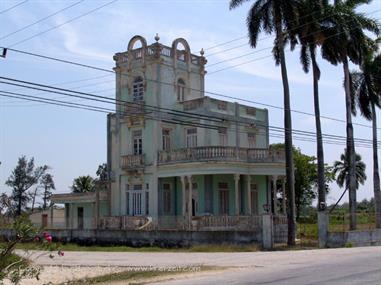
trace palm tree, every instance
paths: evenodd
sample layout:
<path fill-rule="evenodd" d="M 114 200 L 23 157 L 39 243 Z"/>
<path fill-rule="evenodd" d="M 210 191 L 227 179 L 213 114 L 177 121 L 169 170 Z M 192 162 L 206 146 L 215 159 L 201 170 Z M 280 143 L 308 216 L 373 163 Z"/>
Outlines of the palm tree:
<path fill-rule="evenodd" d="M 79 176 L 79 177 L 74 179 L 73 184 L 71 188 L 73 193 L 80 193 L 91 192 L 95 191 L 94 183 L 94 179 L 90 176 L 88 175 L 86 176 Z"/>
<path fill-rule="evenodd" d="M 316 58 L 316 51 L 318 46 L 321 46 L 324 40 L 324 36 L 321 27 L 321 19 L 324 19 L 324 8 L 328 5 L 328 1 L 324 0 L 304 0 L 299 7 L 299 15 L 304 15 L 299 18 L 299 26 L 296 32 L 301 46 L 300 60 L 304 71 L 308 73 L 312 64 L 313 80 L 313 92 L 316 130 L 317 150 L 317 168 L 318 208 L 319 212 L 325 213 L 326 193 L 324 158 L 321 124 L 320 117 L 319 94 L 319 88 L 320 70 Z M 319 241 L 322 241 L 321 247 L 324 247 L 326 233 L 327 227 L 324 228 L 319 227 Z M 327 223 L 320 221 L 321 217 L 319 214 L 318 218 L 318 222 L 324 227 Z"/>
<path fill-rule="evenodd" d="M 345 187 L 344 192 L 331 210 L 332 211 L 342 198 L 347 190 L 349 190 L 350 184 L 350 166 L 349 161 L 347 157 L 347 151 L 345 150 L 344 154 L 341 154 L 340 161 L 335 161 L 333 170 L 335 177 L 337 174 L 336 181 L 340 188 Z M 365 163 L 360 159 L 362 159 L 360 155 L 356 153 L 355 158 L 355 183 L 356 191 L 361 183 L 363 185 L 367 177 L 365 173 L 366 167 Z"/>
<path fill-rule="evenodd" d="M 373 187 L 375 203 L 376 225 L 377 228 L 381 228 L 381 199 L 380 182 L 378 160 L 377 133 L 377 127 L 376 106 L 380 108 L 381 104 L 380 95 L 381 97 L 381 89 L 378 85 L 381 77 L 380 71 L 381 55 L 379 55 L 375 58 L 370 54 L 366 59 L 361 66 L 361 71 L 350 73 L 351 85 L 351 91 L 353 89 L 356 102 L 359 109 L 364 118 L 372 121 L 373 149 Z"/>
<path fill-rule="evenodd" d="M 294 178 L 294 174 L 292 142 L 292 127 L 290 105 L 290 95 L 287 71 L 286 62 L 284 51 L 285 41 L 288 40 L 295 43 L 295 36 L 291 33 L 287 35 L 286 30 L 292 30 L 298 25 L 297 20 L 297 10 L 300 0 L 289 0 L 285 1 L 273 0 L 256 0 L 251 7 L 247 18 L 247 22 L 250 44 L 254 48 L 256 47 L 259 35 L 262 30 L 267 34 L 271 34 L 275 33 L 275 38 L 273 52 L 276 64 L 280 65 L 283 85 L 284 99 L 284 122 L 285 142 L 286 164 L 286 170 L 288 205 L 287 209 L 288 225 L 288 245 L 295 245 L 296 222 L 295 219 L 295 201 Z M 230 9 L 233 9 L 243 4 L 246 0 L 230 0 Z"/>
<path fill-rule="evenodd" d="M 366 35 L 364 31 L 368 31 L 377 34 L 379 33 L 379 26 L 377 21 L 366 17 L 362 14 L 355 11 L 356 8 L 362 4 L 371 2 L 369 0 L 336 0 L 334 5 L 327 5 L 326 12 L 330 16 L 322 21 L 323 30 L 325 38 L 322 48 L 322 56 L 334 65 L 343 63 L 346 110 L 346 133 L 347 137 L 346 144 L 346 148 L 349 166 L 349 188 L 350 228 L 352 230 L 356 229 L 356 203 L 355 150 L 352 120 L 352 114 L 355 114 L 354 102 L 352 102 L 350 86 L 349 60 L 356 64 L 360 64 L 363 60 L 364 54 L 368 53 L 370 45 L 373 41 Z"/>

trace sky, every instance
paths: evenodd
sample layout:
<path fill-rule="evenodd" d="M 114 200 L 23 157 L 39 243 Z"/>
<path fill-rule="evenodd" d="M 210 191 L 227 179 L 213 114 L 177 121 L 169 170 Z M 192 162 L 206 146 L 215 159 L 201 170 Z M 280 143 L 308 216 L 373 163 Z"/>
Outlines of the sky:
<path fill-rule="evenodd" d="M 250 48 L 247 40 L 246 17 L 251 1 L 231 11 L 227 0 L 175 0 L 169 1 L 151 0 L 118 0 L 98 9 L 97 8 L 112 1 L 108 0 L 61 1 L 47 0 L 12 1 L 2 0 L 0 4 L 0 46 L 10 47 L 21 50 L 88 64 L 111 70 L 114 65 L 113 54 L 126 51 L 129 40 L 135 35 L 142 35 L 151 45 L 157 32 L 162 44 L 170 45 L 174 39 L 182 37 L 187 40 L 193 53 L 198 54 L 203 47 L 207 60 L 205 82 L 205 90 L 255 102 L 283 106 L 283 92 L 279 66 L 275 66 L 271 53 L 273 38 L 262 33 L 256 49 Z M 10 193 L 11 189 L 4 184 L 20 156 L 34 157 L 36 165 L 49 165 L 57 188 L 56 193 L 69 192 L 73 179 L 81 175 L 94 176 L 98 165 L 106 161 L 106 114 L 24 101 L 12 98 L 0 97 L 0 192 Z M 115 98 L 115 84 L 113 74 L 93 70 L 28 56 L 9 51 L 6 58 L 0 58 L 0 76 L 68 88 Z M 322 72 L 320 83 L 320 103 L 322 116 L 345 120 L 345 107 L 342 66 L 332 66 L 319 57 L 318 61 Z M 312 75 L 303 73 L 299 60 L 299 47 L 292 52 L 287 50 L 286 55 L 291 95 L 291 108 L 313 114 Z M 358 191 L 358 200 L 372 197 L 372 148 L 357 147 L 356 151 L 360 154 L 367 166 L 367 181 Z M 315 132 L 314 116 L 292 113 L 293 129 Z M 322 118 L 322 133 L 345 136 L 345 123 Z M 371 139 L 371 123 L 358 116 L 353 121 L 364 126 L 354 125 L 355 138 Z M 344 145 L 324 144 L 325 160 L 329 165 L 339 158 L 344 149 Z M 361 7 L 359 11 L 381 20 L 381 0 L 374 0 L 371 4 Z M 283 126 L 283 110 L 268 107 L 270 126 Z M 294 144 L 306 154 L 315 155 L 315 143 L 294 139 Z M 327 200 L 328 204 L 334 203 L 343 191 L 333 182 Z M 0 84 L 0 90 L 23 92 L 29 94 L 39 93 L 20 91 L 18 87 Z M 22 31 L 17 31 L 54 13 L 56 14 Z M 270 137 L 270 143 L 281 142 L 279 138 Z M 62 96 L 50 94 L 48 98 L 63 99 Z M 206 94 L 212 97 L 232 101 L 238 101 Z M 246 103 L 253 106 L 264 107 L 253 103 Z M 62 12 L 55 13 L 71 5 Z M 377 120 L 380 126 L 380 113 Z M 69 99 L 73 102 L 80 99 Z"/>

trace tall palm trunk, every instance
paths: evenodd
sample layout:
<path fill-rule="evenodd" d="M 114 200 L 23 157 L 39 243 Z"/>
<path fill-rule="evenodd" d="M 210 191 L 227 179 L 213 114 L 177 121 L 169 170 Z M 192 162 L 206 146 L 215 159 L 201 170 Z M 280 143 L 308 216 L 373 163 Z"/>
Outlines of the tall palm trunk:
<path fill-rule="evenodd" d="M 295 245 L 296 231 L 295 206 L 294 172 L 293 155 L 292 144 L 292 127 L 291 116 L 290 99 L 290 95 L 287 72 L 286 63 L 284 51 L 284 43 L 281 22 L 278 20 L 276 24 L 276 30 L 277 38 L 279 46 L 279 51 L 281 70 L 283 86 L 284 96 L 284 121 L 285 143 L 286 169 L 287 200 L 288 236 L 288 245 Z"/>
<path fill-rule="evenodd" d="M 354 135 L 352 121 L 352 113 L 351 115 L 352 107 L 352 103 L 350 91 L 350 82 L 348 60 L 346 56 L 343 60 L 343 66 L 345 78 L 345 90 L 346 112 L 346 124 L 347 122 L 346 130 L 347 138 L 346 142 L 348 163 L 349 163 L 349 200 L 350 222 L 350 230 L 355 230 L 357 225 L 356 212 L 356 185 L 355 162 L 355 156 Z"/>
<path fill-rule="evenodd" d="M 377 119 L 375 105 L 372 101 L 371 103 L 372 113 L 372 122 L 373 144 L 373 182 L 374 194 L 375 206 L 376 224 L 376 228 L 381 228 L 381 203 L 380 180 L 379 174 L 378 157 L 377 134 Z"/>
<path fill-rule="evenodd" d="M 326 200 L 325 177 L 324 160 L 324 156 L 322 134 L 320 117 L 319 94 L 319 87 L 320 71 L 317 64 L 316 59 L 315 47 L 311 46 L 310 49 L 313 71 L 313 91 L 314 101 L 315 121 L 316 129 L 317 151 L 317 155 L 318 193 L 318 206 L 317 204 L 318 212 L 318 233 L 319 247 L 326 247 L 328 227 L 326 211 Z"/>
<path fill-rule="evenodd" d="M 315 120 L 316 128 L 317 150 L 317 155 L 318 177 L 318 209 L 322 211 L 321 205 L 326 202 L 325 176 L 324 161 L 324 156 L 321 125 L 320 117 L 319 94 L 319 88 L 318 84 L 319 78 L 319 71 L 316 60 L 315 49 L 311 47 L 311 55 L 313 70 L 313 76 L 314 102 Z"/>

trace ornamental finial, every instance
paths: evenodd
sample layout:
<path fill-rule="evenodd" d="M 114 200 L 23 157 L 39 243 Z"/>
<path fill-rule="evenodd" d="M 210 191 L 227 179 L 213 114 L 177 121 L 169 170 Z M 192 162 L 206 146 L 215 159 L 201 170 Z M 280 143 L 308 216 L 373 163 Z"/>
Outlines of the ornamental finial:
<path fill-rule="evenodd" d="M 203 47 L 200 52 L 201 56 L 205 55 L 203 54 L 205 53 Z"/>
<path fill-rule="evenodd" d="M 157 43 L 160 39 L 159 35 L 158 34 L 157 32 L 155 37 L 156 38 L 154 38 Z"/>

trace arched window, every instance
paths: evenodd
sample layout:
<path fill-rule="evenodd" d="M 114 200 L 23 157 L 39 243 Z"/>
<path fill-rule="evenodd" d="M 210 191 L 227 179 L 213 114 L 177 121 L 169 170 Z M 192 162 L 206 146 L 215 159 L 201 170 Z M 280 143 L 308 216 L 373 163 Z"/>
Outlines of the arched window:
<path fill-rule="evenodd" d="M 185 95 L 185 90 L 186 86 L 184 80 L 180 78 L 179 80 L 178 78 L 177 87 L 177 100 L 181 102 L 184 101 Z"/>
<path fill-rule="evenodd" d="M 139 76 L 140 77 L 135 78 L 134 82 L 133 83 L 133 101 L 143 101 L 144 91 L 143 78 Z"/>

